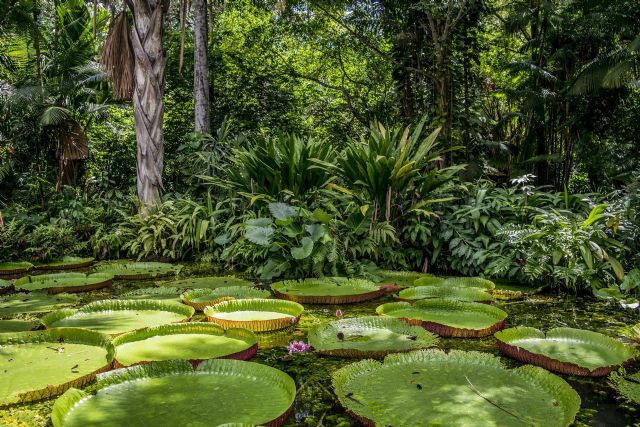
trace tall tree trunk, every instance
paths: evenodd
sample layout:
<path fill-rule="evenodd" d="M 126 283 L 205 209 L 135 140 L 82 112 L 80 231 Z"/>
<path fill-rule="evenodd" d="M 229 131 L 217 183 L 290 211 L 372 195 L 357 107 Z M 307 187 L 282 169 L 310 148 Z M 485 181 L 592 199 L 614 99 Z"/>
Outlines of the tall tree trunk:
<path fill-rule="evenodd" d="M 178 73 L 182 76 L 182 72 L 184 63 L 184 51 L 185 41 L 186 23 L 186 19 L 188 4 L 188 0 L 181 0 L 180 9 L 180 39 L 179 58 Z"/>
<path fill-rule="evenodd" d="M 163 124 L 163 115 L 164 111 L 163 100 L 166 58 L 163 49 L 163 19 L 168 9 L 169 0 L 129 0 L 129 5 L 134 18 L 131 39 L 135 58 L 133 102 L 137 147 L 137 188 L 139 200 L 143 203 L 143 213 L 150 206 L 157 204 L 160 200 L 163 187 L 162 180 L 164 149 Z"/>
<path fill-rule="evenodd" d="M 202 133 L 210 133 L 209 83 L 208 68 L 208 53 L 207 49 L 208 43 L 207 4 L 206 0 L 194 0 L 194 89 L 195 111 L 195 131 Z"/>

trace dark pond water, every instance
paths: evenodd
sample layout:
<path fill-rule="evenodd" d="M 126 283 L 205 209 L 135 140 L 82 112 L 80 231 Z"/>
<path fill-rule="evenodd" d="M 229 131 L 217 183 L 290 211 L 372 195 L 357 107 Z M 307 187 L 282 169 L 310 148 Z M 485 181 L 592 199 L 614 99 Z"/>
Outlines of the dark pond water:
<path fill-rule="evenodd" d="M 288 354 L 285 346 L 292 340 L 306 340 L 306 332 L 315 325 L 335 319 L 335 312 L 339 307 L 346 317 L 355 317 L 375 314 L 375 309 L 379 304 L 390 301 L 390 296 L 380 300 L 352 305 L 333 306 L 307 305 L 300 323 L 293 329 L 260 336 L 261 349 L 254 360 L 283 370 L 294 378 L 299 389 L 294 413 L 287 421 L 286 426 L 360 426 L 344 412 L 332 391 L 330 378 L 333 371 L 352 361 L 307 353 Z M 544 295 L 532 295 L 523 300 L 502 302 L 497 305 L 508 312 L 507 327 L 525 325 L 543 329 L 564 326 L 587 329 L 600 332 L 625 341 L 623 334 L 628 326 L 640 320 L 638 311 L 624 310 L 611 303 L 580 297 Z M 608 426 L 640 425 L 640 411 L 616 399 L 615 393 L 608 385 L 606 379 L 586 379 L 564 376 L 566 380 L 578 391 L 582 400 L 582 407 L 575 425 Z M 49 415 L 53 401 L 47 401 L 0 410 L 0 426 L 50 426 Z M 475 350 L 500 355 L 493 337 L 482 339 L 441 339 L 439 346 L 443 349 Z M 83 304 L 94 300 L 117 297 L 121 293 L 139 288 L 152 286 L 152 282 L 118 282 L 110 290 L 96 291 L 81 295 Z M 204 275 L 203 268 L 191 267 L 181 278 L 193 274 Z M 503 357 L 503 362 L 510 367 L 517 367 L 520 363 Z"/>

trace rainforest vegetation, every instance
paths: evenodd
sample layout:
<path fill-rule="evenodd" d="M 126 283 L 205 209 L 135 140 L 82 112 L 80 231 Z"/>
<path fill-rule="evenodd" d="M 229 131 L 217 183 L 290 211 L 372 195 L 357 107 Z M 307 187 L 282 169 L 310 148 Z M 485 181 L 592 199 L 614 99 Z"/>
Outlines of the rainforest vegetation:
<path fill-rule="evenodd" d="M 450 364 L 459 359 L 496 370 L 495 379 L 527 376 L 500 365 L 497 348 L 509 355 L 510 344 L 544 332 L 519 326 L 582 328 L 623 337 L 640 316 L 640 2 L 628 0 L 241 0 L 0 0 L 0 293 L 12 293 L 0 302 L 0 322 L 22 322 L 21 329 L 74 327 L 74 315 L 88 322 L 99 312 L 162 312 L 164 321 L 107 328 L 87 328 L 113 337 L 142 328 L 161 328 L 161 334 L 181 334 L 165 324 L 191 319 L 197 309 L 200 322 L 185 332 L 224 336 L 234 324 L 227 313 L 262 311 L 284 315 L 284 327 L 299 322 L 302 340 L 312 327 L 343 316 L 341 304 L 360 303 L 347 317 L 378 314 L 381 318 L 423 319 L 421 312 L 470 313 L 489 322 L 464 333 L 450 325 L 424 331 L 413 323 L 355 320 L 349 328 L 389 329 L 412 340 L 402 351 L 432 348 L 440 337 L 459 337 L 449 354 L 426 349 L 405 358 L 390 355 L 381 366 L 338 363 L 334 357 L 345 356 L 329 345 L 342 325 L 308 333 L 312 348 L 328 357 L 306 355 L 310 344 L 295 340 L 283 357 L 282 335 L 265 344 L 259 333 L 278 328 L 255 321 L 234 340 L 247 343 L 237 353 L 251 358 L 259 347 L 258 361 L 293 375 L 298 388 L 293 425 L 356 425 L 354 419 L 373 425 L 412 425 L 403 408 L 394 407 L 385 415 L 357 407 L 360 401 L 374 401 L 384 390 L 357 391 L 364 371 L 400 389 L 402 377 L 383 377 L 386 365 Z M 572 422 L 581 402 L 574 390 L 536 371 L 530 375 L 557 392 L 554 408 L 524 407 L 497 425 L 539 424 L 536 416 L 555 411 L 560 426 Z M 264 370 L 261 394 L 273 393 L 272 384 L 282 385 L 282 399 L 261 422 L 285 420 L 297 390 L 275 371 Z M 53 425 L 89 425 L 87 419 L 64 416 L 86 391 L 76 390 L 53 409 Z M 69 342 L 90 342 L 110 355 L 109 367 L 128 366 L 113 359 L 117 339 L 69 331 Z M 26 407 L 27 413 L 0 410 L 0 421 L 42 424 L 37 418 L 51 414 L 51 407 Z M 600 421 L 623 425 L 639 406 L 609 400 L 612 409 Z M 135 373 L 145 376 L 194 374 L 189 366 L 170 362 Z M 495 354 L 459 355 L 468 350 L 487 350 L 467 343 L 503 329 L 506 316 L 509 329 L 496 333 Z M 615 349 L 620 341 L 560 330 L 559 336 Z M 463 306 L 514 297 L 525 298 L 528 309 Z M 186 282 L 153 288 L 133 286 L 131 279 L 153 280 L 168 274 Z M 191 277 L 237 275 L 226 292 Z M 589 383 L 591 397 L 605 384 L 637 385 L 623 372 L 602 383 Z M 100 407 L 101 388 L 128 380 L 128 373 L 99 380 L 94 404 Z M 604 367 L 627 365 L 636 356 L 624 347 Z M 13 293 L 29 291 L 37 307 L 25 312 Z M 212 359 L 196 368 L 211 375 L 231 368 Z M 39 276 L 33 272 L 68 268 L 84 271 L 60 277 Z M 485 385 L 468 380 L 472 393 L 491 403 Z M 538 316 L 531 306 L 541 292 L 550 299 Z M 9 323 L 0 324 L 0 348 L 12 340 L 1 332 L 17 333 Z M 578 420 L 590 425 L 599 416 L 582 408 Z M 29 401 L 61 395 L 50 388 Z M 93 297 L 80 301 L 68 294 L 80 290 Z M 542 366 L 567 375 L 583 375 L 578 371 Z M 566 307 L 581 313 L 563 323 Z M 122 338 L 122 344 L 147 339 L 147 335 Z M 372 305 L 361 295 L 388 298 Z M 33 317 L 66 306 L 79 308 L 75 315 L 67 309 Z M 455 425 L 445 414 L 432 422 Z M 120 296 L 133 291 L 141 303 Z M 336 304 L 329 313 L 315 304 Z M 640 326 L 629 334 L 640 340 Z M 583 367 L 591 374 L 602 365 Z M 376 348 L 378 358 L 391 352 Z M 211 359 L 218 356 L 174 358 Z"/>

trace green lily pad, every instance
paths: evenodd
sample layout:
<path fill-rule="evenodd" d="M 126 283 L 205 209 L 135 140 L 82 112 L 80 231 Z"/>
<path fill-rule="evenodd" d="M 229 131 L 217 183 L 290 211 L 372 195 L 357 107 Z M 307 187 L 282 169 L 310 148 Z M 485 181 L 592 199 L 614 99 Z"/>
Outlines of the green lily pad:
<path fill-rule="evenodd" d="M 95 396 L 73 388 L 57 400 L 53 408 L 52 419 L 54 427 L 72 427 L 98 424 L 102 427 L 141 426 L 159 425 L 201 427 L 232 423 L 272 426 L 281 426 L 291 411 L 296 394 L 295 383 L 290 376 L 276 369 L 262 364 L 235 360 L 213 359 L 201 363 L 194 371 L 190 363 L 183 361 L 166 361 L 117 370 L 99 376 L 96 386 L 97 391 Z"/>
<path fill-rule="evenodd" d="M 115 365 L 121 367 L 156 361 L 180 359 L 189 360 L 196 364 L 203 360 L 218 358 L 230 358 L 244 360 L 251 358 L 257 353 L 257 336 L 249 330 L 237 328 L 231 328 L 225 331 L 221 326 L 211 323 L 188 322 L 184 323 L 158 326 L 128 333 L 119 336 L 112 341 L 116 347 Z"/>
<path fill-rule="evenodd" d="M 492 281 L 478 277 L 449 277 L 445 278 L 439 277 L 424 277 L 414 281 L 414 286 L 434 286 L 457 287 L 471 287 L 485 289 L 494 289 L 495 285 Z"/>
<path fill-rule="evenodd" d="M 120 296 L 120 299 L 138 300 L 141 299 L 166 300 L 171 301 L 180 302 L 180 296 L 181 290 L 177 288 L 163 287 L 158 287 L 156 288 L 145 288 L 139 289 L 125 293 Z"/>
<path fill-rule="evenodd" d="M 79 387 L 93 380 L 96 374 L 110 368 L 114 353 L 113 345 L 107 336 L 89 330 L 61 328 L 55 330 L 0 334 L 0 405 L 44 399 L 60 394 L 70 387 Z"/>
<path fill-rule="evenodd" d="M 247 280 L 231 276 L 210 276 L 208 277 L 188 278 L 183 280 L 162 282 L 156 283 L 160 286 L 165 286 L 181 288 L 200 288 L 215 289 L 223 287 L 234 286 L 246 286 L 253 287 L 255 284 Z"/>
<path fill-rule="evenodd" d="M 68 272 L 68 273 L 47 274 L 35 276 L 28 276 L 18 279 L 14 284 L 16 290 L 29 291 L 46 291 L 51 294 L 61 293 L 66 292 L 66 293 L 85 292 L 104 288 L 110 286 L 113 280 L 113 276 L 105 273 L 98 273 L 87 275 L 83 273 Z"/>
<path fill-rule="evenodd" d="M 640 405 L 640 372 L 636 372 L 635 374 L 629 374 L 622 370 L 619 372 L 614 372 L 611 374 L 609 383 L 623 399 L 633 404 Z"/>
<path fill-rule="evenodd" d="M 332 382 L 340 403 L 353 415 L 367 425 L 388 426 L 488 426 L 513 427 L 530 426 L 565 427 L 572 423 L 580 407 L 580 397 L 563 379 L 540 368 L 532 366 L 524 366 L 514 369 L 506 369 L 497 357 L 487 353 L 452 350 L 449 354 L 436 350 L 422 350 L 404 354 L 393 354 L 386 357 L 383 363 L 371 360 L 357 362 L 340 369 L 333 374 Z"/>
<path fill-rule="evenodd" d="M 541 331 L 534 328 L 522 326 L 506 329 L 495 334 L 500 350 L 507 355 L 518 360 L 540 366 L 550 370 L 571 375 L 592 376 L 603 376 L 630 362 L 638 355 L 633 348 L 605 335 L 596 332 L 571 328 L 555 328 L 548 331 L 546 335 Z"/>
<path fill-rule="evenodd" d="M 0 295 L 10 292 L 13 288 L 13 284 L 12 282 L 0 279 Z"/>
<path fill-rule="evenodd" d="M 482 337 L 490 335 L 503 328 L 507 313 L 496 307 L 486 304 L 448 300 L 420 300 L 412 304 L 405 302 L 397 302 L 384 304 L 375 309 L 378 314 L 402 319 L 413 325 L 421 326 L 430 331 L 444 337 Z"/>
<path fill-rule="evenodd" d="M 86 257 L 66 256 L 60 259 L 55 260 L 45 264 L 41 264 L 35 265 L 35 269 L 40 270 L 70 270 L 88 267 L 92 265 L 96 258 L 90 257 Z"/>
<path fill-rule="evenodd" d="M 184 292 L 180 297 L 183 303 L 192 306 L 197 310 L 202 311 L 207 306 L 214 305 L 225 300 L 236 299 L 261 298 L 270 298 L 271 295 L 269 291 L 243 286 L 229 286 L 215 289 L 195 289 Z"/>
<path fill-rule="evenodd" d="M 488 303 L 494 300 L 492 296 L 484 290 L 479 288 L 469 287 L 420 286 L 419 286 L 401 290 L 401 291 L 393 297 L 401 301 L 409 301 L 409 302 L 426 299 L 447 299 L 471 302 L 481 302 Z"/>
<path fill-rule="evenodd" d="M 401 287 L 409 287 L 414 286 L 415 280 L 426 277 L 434 277 L 430 274 L 410 271 L 400 271 L 384 270 L 380 272 L 383 276 L 383 279 L 381 283 L 386 283 L 395 285 Z"/>
<path fill-rule="evenodd" d="M 34 267 L 32 263 L 28 262 L 4 262 L 0 264 L 0 276 L 13 276 L 23 274 L 28 272 Z"/>
<path fill-rule="evenodd" d="M 321 353 L 335 356 L 364 358 L 368 357 L 380 358 L 390 353 L 404 352 L 436 346 L 438 340 L 436 336 L 417 326 L 411 326 L 399 319 L 371 316 L 338 320 L 317 326 L 310 330 L 308 335 L 309 343 L 317 351 Z"/>
<path fill-rule="evenodd" d="M 79 303 L 79 296 L 72 294 L 62 294 L 50 295 L 42 293 L 33 293 L 29 294 L 14 294 L 0 299 L 0 317 L 8 317 L 17 314 L 44 313 L 75 305 Z"/>
<path fill-rule="evenodd" d="M 41 319 L 42 324 L 48 328 L 71 327 L 85 328 L 112 335 L 117 335 L 134 330 L 171 323 L 187 321 L 194 315 L 194 308 L 176 302 L 152 300 L 104 300 L 90 303 L 77 310 L 65 309 L 50 313 Z"/>
<path fill-rule="evenodd" d="M 271 285 L 271 288 L 277 298 L 284 299 L 301 303 L 318 304 L 333 304 L 354 303 L 374 299 L 383 296 L 387 291 L 385 288 L 370 281 L 362 279 L 355 279 L 339 278 L 306 279 L 298 281 L 292 280 L 277 282 Z"/>
<path fill-rule="evenodd" d="M 204 312 L 209 322 L 214 322 L 225 328 L 236 327 L 244 328 L 258 332 L 268 331 L 287 328 L 297 323 L 305 307 L 295 302 L 270 299 L 242 299 L 236 300 L 225 301 L 212 306 L 205 307 Z"/>
<path fill-rule="evenodd" d="M 39 326 L 40 322 L 37 320 L 30 321 L 26 320 L 15 320 L 0 320 L 0 333 L 16 332 L 20 332 L 29 331 L 34 329 Z"/>
<path fill-rule="evenodd" d="M 116 261 L 103 264 L 96 267 L 97 271 L 113 275 L 116 280 L 143 280 L 174 275 L 178 274 L 183 267 L 180 265 L 175 265 L 167 263 L 155 262 L 128 262 Z"/>

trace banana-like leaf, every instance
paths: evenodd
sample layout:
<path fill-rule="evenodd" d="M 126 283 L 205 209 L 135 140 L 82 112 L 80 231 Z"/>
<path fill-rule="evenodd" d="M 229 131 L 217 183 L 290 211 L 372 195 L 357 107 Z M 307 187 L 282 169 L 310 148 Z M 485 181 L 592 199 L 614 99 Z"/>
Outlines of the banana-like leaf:
<path fill-rule="evenodd" d="M 221 326 L 211 323 L 188 322 L 175 324 L 157 326 L 123 334 L 114 339 L 113 343 L 116 348 L 115 363 L 116 367 L 124 367 L 156 361 L 182 359 L 189 360 L 195 365 L 204 360 L 216 358 L 230 358 L 245 360 L 254 356 L 257 351 L 257 336 L 249 330 L 237 328 L 231 328 L 225 331 Z"/>
<path fill-rule="evenodd" d="M 399 302 L 383 304 L 376 309 L 377 314 L 403 319 L 410 324 L 420 326 L 438 335 L 446 337 L 482 337 L 490 335 L 497 331 L 503 329 L 507 313 L 496 307 L 486 304 L 448 300 L 420 300 L 412 304 L 405 302 Z"/>
<path fill-rule="evenodd" d="M 500 350 L 507 355 L 518 360 L 540 366 L 550 370 L 570 375 L 591 376 L 604 376 L 624 365 L 630 363 L 638 354 L 633 348 L 605 335 L 592 331 L 570 328 L 555 328 L 547 331 L 546 335 L 541 331 L 534 328 L 521 326 L 519 327 L 506 329 L 495 334 Z"/>
<path fill-rule="evenodd" d="M 72 328 L 60 328 L 53 330 L 0 334 L 0 346 L 2 353 L 0 360 L 0 406 L 8 404 L 45 399 L 62 393 L 70 387 L 80 387 L 92 381 L 97 373 L 110 369 L 114 354 L 114 348 L 108 336 L 88 330 Z"/>
<path fill-rule="evenodd" d="M 100 289 L 111 286 L 113 279 L 113 275 L 105 273 L 96 273 L 87 275 L 83 273 L 68 272 L 64 273 L 47 274 L 35 276 L 27 276 L 19 279 L 14 283 L 15 289 L 23 291 L 46 291 L 51 294 L 62 293 L 66 293 L 85 292 Z"/>
<path fill-rule="evenodd" d="M 167 263 L 155 262 L 126 262 L 116 261 L 103 264 L 96 267 L 97 271 L 112 274 L 116 280 L 143 280 L 167 276 L 178 274 L 182 268 L 182 265 L 175 265 Z"/>
<path fill-rule="evenodd" d="M 368 426 L 491 426 L 514 427 L 527 426 L 566 427 L 572 423 L 580 407 L 580 397 L 563 379 L 540 368 L 532 366 L 522 366 L 515 369 L 506 369 L 497 357 L 487 353 L 452 350 L 447 354 L 439 350 L 431 349 L 387 356 L 383 363 L 371 360 L 360 361 L 339 369 L 332 376 L 332 382 L 340 403 L 354 416 Z"/>
<path fill-rule="evenodd" d="M 436 277 L 424 277 L 414 281 L 414 286 L 439 286 L 470 287 L 485 289 L 494 289 L 496 285 L 492 281 L 478 277 L 450 277 L 446 278 Z"/>
<path fill-rule="evenodd" d="M 236 327 L 245 328 L 253 331 L 260 332 L 282 329 L 289 327 L 297 323 L 301 316 L 304 310 L 303 306 L 295 302 L 271 299 L 243 299 L 237 300 L 224 301 L 215 305 L 205 307 L 204 313 L 209 321 L 217 323 L 225 328 Z"/>
<path fill-rule="evenodd" d="M 436 346 L 438 340 L 436 336 L 417 326 L 411 326 L 398 319 L 372 316 L 337 320 L 315 327 L 309 331 L 309 342 L 315 350 L 323 354 L 345 357 L 369 358 L 380 358 L 390 353 L 404 352 Z"/>
<path fill-rule="evenodd" d="M 193 307 L 197 310 L 202 311 L 206 306 L 210 306 L 226 300 L 237 299 L 262 298 L 271 298 L 270 291 L 244 286 L 230 286 L 216 289 L 195 289 L 184 292 L 179 296 L 182 302 Z"/>
<path fill-rule="evenodd" d="M 374 299 L 382 296 L 387 292 L 385 288 L 370 281 L 364 279 L 332 277 L 324 277 L 326 278 L 295 280 L 290 280 L 273 283 L 271 288 L 277 298 L 284 299 L 301 303 L 318 304 L 333 304 L 354 303 Z"/>
<path fill-rule="evenodd" d="M 84 257 L 66 256 L 60 259 L 55 260 L 45 264 L 41 264 L 35 265 L 35 269 L 48 271 L 51 270 L 70 270 L 83 268 L 91 266 L 95 259 L 96 258 L 90 257 Z"/>
<path fill-rule="evenodd" d="M 281 371 L 263 364 L 234 360 L 213 359 L 202 362 L 194 371 L 191 364 L 181 360 L 158 362 L 116 370 L 99 376 L 96 386 L 96 395 L 74 389 L 70 390 L 58 399 L 53 407 L 52 418 L 54 427 L 71 427 L 93 425 L 97 419 L 101 426 L 108 427 L 137 425 L 142 426 L 158 425 L 159 419 L 162 425 L 203 427 L 234 423 L 275 427 L 283 424 L 292 409 L 296 394 L 295 382 L 290 376 Z"/>
<path fill-rule="evenodd" d="M 148 327 L 171 323 L 188 321 L 196 311 L 191 307 L 176 302 L 152 300 L 104 300 L 90 303 L 77 310 L 67 309 L 61 310 L 47 314 L 40 320 L 46 328 L 72 327 L 85 328 L 116 336 L 126 332 Z"/>
<path fill-rule="evenodd" d="M 493 297 L 484 289 L 472 287 L 468 287 L 420 286 L 405 289 L 393 296 L 398 300 L 411 302 L 426 299 L 446 299 L 471 302 L 476 302 L 489 303 L 493 301 Z"/>
<path fill-rule="evenodd" d="M 190 278 L 177 281 L 157 282 L 157 285 L 180 288 L 201 288 L 214 289 L 231 286 L 245 286 L 252 287 L 255 285 L 253 282 L 233 276 L 208 276 L 206 277 Z"/>

